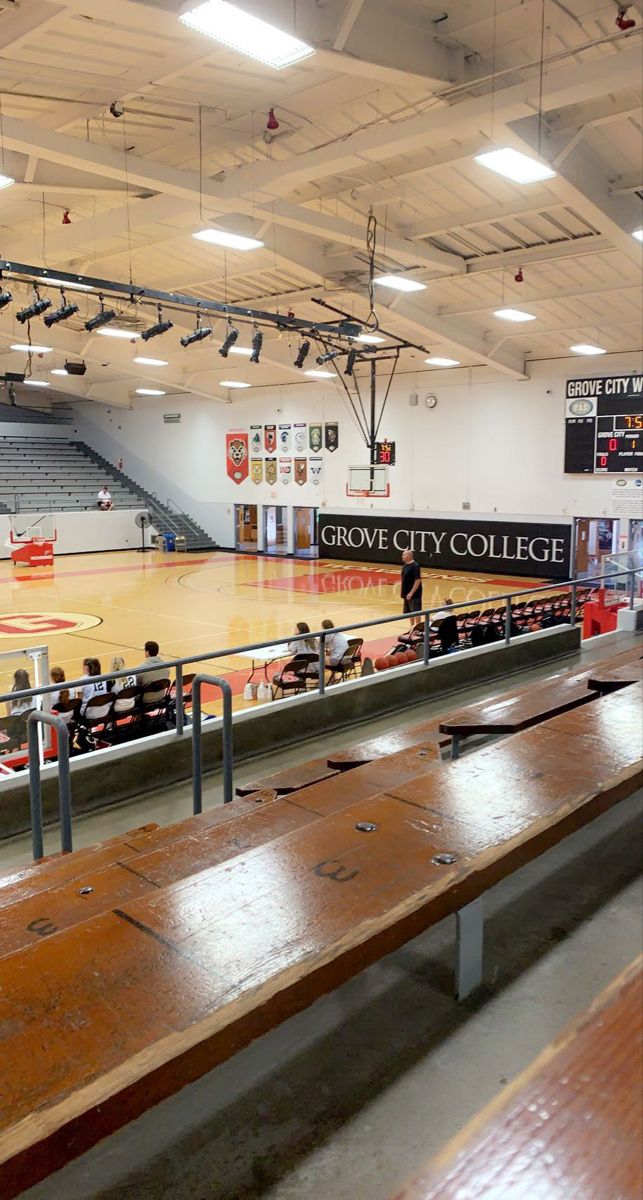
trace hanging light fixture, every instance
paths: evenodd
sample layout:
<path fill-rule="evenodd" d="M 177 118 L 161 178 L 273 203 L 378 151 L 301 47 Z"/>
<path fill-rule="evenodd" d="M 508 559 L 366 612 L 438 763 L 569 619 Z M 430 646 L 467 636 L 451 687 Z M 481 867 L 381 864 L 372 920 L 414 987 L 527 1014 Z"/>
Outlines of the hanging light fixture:
<path fill-rule="evenodd" d="M 296 357 L 294 361 L 294 366 L 300 369 L 302 368 L 310 351 L 310 340 L 305 340 L 300 343 Z"/>
<path fill-rule="evenodd" d="M 103 295 L 99 293 L 100 310 L 95 316 L 87 320 L 84 326 L 86 331 L 91 332 L 99 329 L 115 319 L 117 314 L 114 310 L 105 308 Z"/>
<path fill-rule="evenodd" d="M 222 357 L 227 358 L 231 348 L 237 340 L 239 336 L 239 330 L 234 327 L 228 317 L 228 323 L 226 336 L 222 345 L 219 350 L 219 353 Z"/>
<path fill-rule="evenodd" d="M 180 344 L 185 347 L 201 341 L 212 335 L 213 331 L 212 326 L 201 326 L 201 314 L 197 311 L 196 318 L 195 328 L 193 332 L 184 336 L 180 340 Z"/>
<path fill-rule="evenodd" d="M 61 288 L 61 297 L 62 303 L 60 307 L 44 317 L 44 323 L 47 329 L 69 318 L 79 311 L 77 304 L 67 303 L 64 290 Z"/>
<path fill-rule="evenodd" d="M 40 315 L 51 306 L 51 300 L 45 298 L 41 298 L 37 287 L 35 285 L 33 289 L 34 298 L 32 304 L 16 313 L 16 319 L 21 325 L 32 319 Z"/>
<path fill-rule="evenodd" d="M 154 337 L 159 336 L 170 330 L 173 326 L 173 322 L 170 320 L 163 321 L 162 316 L 162 307 L 159 303 L 157 311 L 158 313 L 158 321 L 153 325 L 141 333 L 142 340 L 146 342 Z"/>
<path fill-rule="evenodd" d="M 252 351 L 249 362 L 255 364 L 259 364 L 263 341 L 263 334 L 255 325 L 254 327 L 255 331 L 252 340 Z"/>

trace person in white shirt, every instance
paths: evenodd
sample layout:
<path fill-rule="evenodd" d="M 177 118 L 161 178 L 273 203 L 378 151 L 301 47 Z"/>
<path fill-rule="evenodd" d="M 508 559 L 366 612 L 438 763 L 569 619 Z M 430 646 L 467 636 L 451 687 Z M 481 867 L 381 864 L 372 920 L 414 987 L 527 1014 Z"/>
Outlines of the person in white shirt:
<path fill-rule="evenodd" d="M 315 639 L 310 636 L 310 630 L 309 625 L 305 622 L 297 622 L 295 632 L 297 636 L 288 642 L 288 651 L 293 657 L 304 656 L 313 656 L 317 653 L 317 649 Z"/>
<path fill-rule="evenodd" d="M 453 603 L 452 598 L 445 598 L 443 602 L 445 606 L 450 606 L 447 608 L 438 610 L 435 612 L 431 613 L 431 620 L 430 627 L 435 630 L 439 627 L 443 620 L 452 615 L 451 607 Z"/>
<path fill-rule="evenodd" d="M 94 677 L 101 675 L 102 671 L 100 661 L 94 657 L 83 659 L 83 669 L 85 673 L 82 678 L 83 682 L 82 688 L 77 690 L 76 698 L 80 700 L 80 711 L 81 715 L 85 714 L 88 701 L 97 695 L 106 693 L 108 689 L 106 681 L 98 681 L 94 682 Z"/>
<path fill-rule="evenodd" d="M 137 682 L 136 674 L 133 673 L 130 675 L 112 680 L 109 685 L 110 691 L 117 693 L 126 688 L 136 686 Z M 122 656 L 117 655 L 112 657 L 111 669 L 116 672 L 121 671 L 125 669 L 125 662 Z"/>
<path fill-rule="evenodd" d="M 333 668 L 339 665 L 348 650 L 348 640 L 344 633 L 335 630 L 332 620 L 325 618 L 322 622 L 322 629 L 330 631 L 326 636 L 324 640 L 325 646 L 325 657 L 327 666 Z"/>
<path fill-rule="evenodd" d="M 106 483 L 104 484 L 97 494 L 97 504 L 98 508 L 104 511 L 110 510 L 113 506 L 112 496 Z"/>

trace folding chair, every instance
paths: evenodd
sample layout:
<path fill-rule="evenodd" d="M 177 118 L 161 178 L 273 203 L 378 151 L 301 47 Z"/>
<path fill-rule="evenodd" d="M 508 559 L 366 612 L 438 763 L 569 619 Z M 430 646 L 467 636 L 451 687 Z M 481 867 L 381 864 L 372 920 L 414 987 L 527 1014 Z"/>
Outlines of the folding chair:
<path fill-rule="evenodd" d="M 348 647 L 346 652 L 339 663 L 330 669 L 331 673 L 328 682 L 332 684 L 349 677 L 358 678 L 357 666 L 361 661 L 361 652 L 364 641 L 363 637 L 348 640 Z"/>
<path fill-rule="evenodd" d="M 143 685 L 140 701 L 140 724 L 147 734 L 165 725 L 168 714 L 171 682 L 168 678 L 153 681 Z"/>
<path fill-rule="evenodd" d="M 184 717 L 187 717 L 192 708 L 193 699 L 192 701 L 193 682 L 197 674 L 194 673 L 183 676 L 183 682 L 182 697 Z M 168 709 L 168 715 L 173 724 L 176 724 L 176 680 L 171 685 Z"/>
<path fill-rule="evenodd" d="M 109 743 L 103 739 L 98 736 L 108 734 L 112 724 L 113 696 L 109 693 L 100 693 L 92 697 L 87 701 L 84 712 L 77 718 L 78 738 L 81 749 L 96 749 Z"/>
<path fill-rule="evenodd" d="M 309 671 L 314 658 L 311 654 L 303 656 L 297 656 L 287 663 L 273 678 L 273 688 L 281 691 L 283 697 L 288 691 L 297 694 L 307 689 L 308 680 L 312 677 Z"/>
<path fill-rule="evenodd" d="M 126 735 L 131 732 L 135 732 L 141 721 L 141 710 L 140 706 L 143 689 L 140 685 L 132 685 L 113 693 L 113 735 L 114 741 L 123 731 Z"/>

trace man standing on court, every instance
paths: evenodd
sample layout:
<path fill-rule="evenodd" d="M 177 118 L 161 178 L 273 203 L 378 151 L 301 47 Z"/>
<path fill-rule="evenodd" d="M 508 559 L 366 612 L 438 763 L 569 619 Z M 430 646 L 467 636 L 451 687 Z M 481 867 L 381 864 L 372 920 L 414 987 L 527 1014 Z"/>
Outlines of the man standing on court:
<path fill-rule="evenodd" d="M 403 612 L 411 615 L 411 624 L 416 625 L 419 621 L 419 617 L 412 615 L 422 610 L 422 584 L 420 566 L 415 560 L 412 550 L 404 550 L 402 556 L 401 585 L 401 596 L 403 600 Z"/>

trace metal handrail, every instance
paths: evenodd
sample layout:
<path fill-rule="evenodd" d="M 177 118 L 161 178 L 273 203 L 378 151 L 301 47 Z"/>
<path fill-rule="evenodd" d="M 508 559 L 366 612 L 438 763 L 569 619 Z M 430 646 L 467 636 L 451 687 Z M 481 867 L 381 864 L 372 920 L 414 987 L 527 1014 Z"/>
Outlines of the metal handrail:
<path fill-rule="evenodd" d="M 30 805 L 32 844 L 32 855 L 34 860 L 42 858 L 44 854 L 43 835 L 43 819 L 40 768 L 38 749 L 38 726 L 45 724 L 55 729 L 57 736 L 58 768 L 58 783 L 61 849 L 64 853 L 73 851 L 72 828 L 69 734 L 67 726 L 63 719 L 42 711 L 32 711 L 27 718 Z"/>
<path fill-rule="evenodd" d="M 193 776 L 193 812 L 196 816 L 202 812 L 202 733 L 201 684 L 206 683 L 220 688 L 223 696 L 223 744 L 222 751 L 223 773 L 223 804 L 233 802 L 233 741 L 232 718 L 232 690 L 228 681 L 222 678 L 205 674 L 198 674 L 193 681 L 193 727 L 192 750 Z"/>

